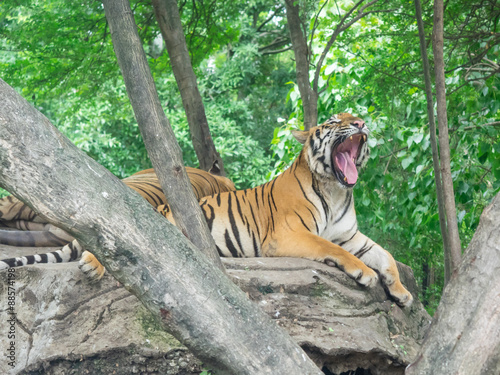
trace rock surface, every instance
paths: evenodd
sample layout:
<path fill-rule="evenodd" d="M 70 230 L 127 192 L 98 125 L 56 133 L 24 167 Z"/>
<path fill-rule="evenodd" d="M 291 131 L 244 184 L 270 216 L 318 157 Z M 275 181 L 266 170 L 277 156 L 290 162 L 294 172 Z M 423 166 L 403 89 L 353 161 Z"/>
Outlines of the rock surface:
<path fill-rule="evenodd" d="M 204 366 L 174 338 L 161 330 L 138 300 L 107 274 L 99 283 L 89 283 L 74 263 L 17 268 L 14 273 L 0 272 L 0 349 L 2 354 L 0 373 L 23 374 L 199 374 Z M 417 299 L 410 309 L 402 309 L 389 299 L 381 285 L 368 289 L 359 286 L 341 271 L 317 262 L 291 258 L 255 258 L 251 259 L 223 259 L 231 278 L 265 311 L 296 340 L 326 374 L 344 374 L 348 373 L 382 375 L 403 374 L 406 366 L 414 359 L 431 319 Z M 411 270 L 400 264 L 402 281 L 416 297 L 416 286 Z M 17 321 L 10 325 L 9 293 L 13 291 L 11 298 Z M 1 248 L 0 257 L 13 256 L 12 249 Z M 14 368 L 8 364 L 12 353 L 15 363 Z M 12 334 L 16 335 L 12 340 L 7 337 Z"/>

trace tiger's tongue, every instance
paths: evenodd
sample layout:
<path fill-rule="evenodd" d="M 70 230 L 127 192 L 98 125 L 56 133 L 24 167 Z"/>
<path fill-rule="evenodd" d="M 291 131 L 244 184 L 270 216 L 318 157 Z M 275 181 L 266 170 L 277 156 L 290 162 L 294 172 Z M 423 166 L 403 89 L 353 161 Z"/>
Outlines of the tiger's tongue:
<path fill-rule="evenodd" d="M 339 152 L 335 155 L 338 167 L 342 172 L 347 179 L 347 184 L 355 184 L 357 180 L 358 176 L 358 172 L 356 167 L 348 151 L 344 152 Z"/>

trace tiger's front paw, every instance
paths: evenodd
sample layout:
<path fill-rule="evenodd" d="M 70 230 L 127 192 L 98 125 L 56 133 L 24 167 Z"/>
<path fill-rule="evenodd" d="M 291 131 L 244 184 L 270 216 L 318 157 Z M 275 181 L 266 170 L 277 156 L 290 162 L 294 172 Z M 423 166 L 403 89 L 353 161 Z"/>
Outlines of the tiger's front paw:
<path fill-rule="evenodd" d="M 326 259 L 325 263 L 331 266 L 336 266 L 341 269 L 349 276 L 354 279 L 358 283 L 367 287 L 372 287 L 376 285 L 378 281 L 378 274 L 372 269 L 366 266 L 363 262 L 359 261 L 359 265 L 344 265 L 338 264 L 331 260 Z"/>
<path fill-rule="evenodd" d="M 79 262 L 79 268 L 89 279 L 93 281 L 97 281 L 101 279 L 105 272 L 105 267 L 97 260 L 93 254 L 88 251 L 84 251 Z"/>
<path fill-rule="evenodd" d="M 354 272 L 352 276 L 350 275 L 352 277 L 360 284 L 367 287 L 373 287 L 377 284 L 378 280 L 378 276 L 376 272 L 370 268 L 366 267 L 362 269 L 359 269 L 355 272 Z"/>
<path fill-rule="evenodd" d="M 393 285 L 387 286 L 388 291 L 391 296 L 396 302 L 400 307 L 410 307 L 413 301 L 413 297 L 409 291 L 405 289 L 405 287 L 398 281 L 397 281 L 392 284 Z"/>
<path fill-rule="evenodd" d="M 404 287 L 400 280 L 399 273 L 395 264 L 393 266 L 381 271 L 382 284 L 383 284 L 386 290 L 393 300 L 401 307 L 410 307 L 413 301 L 413 297 L 409 291 Z"/>

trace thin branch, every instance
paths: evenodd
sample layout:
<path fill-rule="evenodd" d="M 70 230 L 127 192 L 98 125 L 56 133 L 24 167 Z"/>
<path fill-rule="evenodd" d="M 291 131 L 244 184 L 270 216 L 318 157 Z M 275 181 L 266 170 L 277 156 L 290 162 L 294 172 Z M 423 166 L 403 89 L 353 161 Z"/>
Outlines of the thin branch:
<path fill-rule="evenodd" d="M 391 153 L 385 168 L 384 171 L 384 173 L 382 174 L 386 175 L 388 170 L 389 165 L 393 155 L 393 153 Z"/>
<path fill-rule="evenodd" d="M 482 128 L 491 126 L 494 127 L 500 126 L 500 121 L 495 121 L 493 122 L 480 125 L 468 126 L 461 129 L 458 127 L 454 127 L 450 129 L 450 132 L 454 132 L 460 130 L 466 131 L 480 129 Z"/>
<path fill-rule="evenodd" d="M 382 13 L 392 13 L 397 9 L 388 9 L 386 10 L 376 10 L 365 12 L 357 16 L 346 25 L 340 30 L 341 32 L 344 31 L 351 26 L 356 22 L 367 15 L 371 14 Z"/>
<path fill-rule="evenodd" d="M 403 147 L 397 150 L 392 151 L 391 153 L 383 156 L 380 156 L 379 159 L 385 159 L 385 158 L 393 156 L 395 154 L 400 152 L 400 151 L 408 149 L 408 146 L 404 146 L 406 147 Z"/>
<path fill-rule="evenodd" d="M 465 77 L 465 82 L 457 87 L 455 89 L 448 92 L 447 91 L 447 96 L 448 96 L 454 93 L 463 87 L 467 85 L 471 82 L 478 81 L 485 81 L 491 77 L 494 76 L 500 72 L 500 68 L 499 70 L 494 71 L 490 74 L 486 76 L 478 77 L 480 78 L 468 79 L 469 78 Z"/>
<path fill-rule="evenodd" d="M 482 60 L 487 54 L 490 49 L 497 45 L 497 40 L 500 41 L 500 37 L 499 39 L 496 39 L 494 43 L 489 43 L 487 47 L 477 55 L 475 56 L 470 58 L 469 61 L 450 70 L 445 71 L 446 74 L 448 74 L 459 68 L 461 68 L 476 64 Z"/>
<path fill-rule="evenodd" d="M 365 58 L 358 53 L 354 53 L 346 49 L 344 45 L 339 46 L 339 47 L 360 58 L 374 70 L 379 73 L 385 75 L 402 83 L 406 84 L 410 86 L 419 88 L 421 90 L 425 90 L 425 88 L 424 87 L 413 82 L 402 79 L 398 76 L 390 74 L 384 71 L 379 69 L 373 65 L 368 62 Z"/>
<path fill-rule="evenodd" d="M 317 13 L 314 20 L 313 27 L 310 38 L 309 46 L 309 50 L 313 51 L 312 50 L 312 44 L 314 35 L 317 25 L 317 23 L 319 15 L 328 2 L 328 0 L 326 0 L 323 4 L 322 6 Z"/>
<path fill-rule="evenodd" d="M 290 46 L 279 50 L 275 50 L 266 52 L 262 52 L 262 55 L 265 55 L 278 54 L 292 49 L 292 47 Z"/>
<path fill-rule="evenodd" d="M 318 95 L 321 94 L 327 90 L 329 85 L 329 82 L 333 74 L 332 72 L 328 77 L 324 88 L 318 92 Z"/>
<path fill-rule="evenodd" d="M 280 38 L 276 38 L 274 41 L 267 45 L 262 47 L 259 47 L 258 50 L 260 52 L 266 49 L 272 48 L 278 46 L 289 43 L 291 41 L 287 38 L 284 37 Z"/>
<path fill-rule="evenodd" d="M 463 35 L 456 35 L 458 36 L 450 35 L 444 36 L 444 39 L 450 40 L 471 39 L 476 40 L 482 37 L 489 37 L 493 36 L 496 37 L 500 37 L 500 33 L 492 33 L 488 32 L 484 31 L 486 32 L 478 32 L 473 34 Z"/>
<path fill-rule="evenodd" d="M 491 167 L 490 169 L 486 168 L 483 167 L 479 165 L 479 167 L 485 169 L 483 170 L 487 170 L 486 171 L 481 177 L 478 184 L 481 184 L 486 176 L 490 173 L 491 173 Z"/>
<path fill-rule="evenodd" d="M 345 29 L 344 24 L 349 16 L 362 4 L 364 0 L 360 0 L 343 16 L 338 24 L 319 58 L 316 68 L 313 83 L 313 89 L 316 93 L 318 90 L 318 86 L 320 71 L 324 60 L 328 52 L 331 48 L 340 33 Z M 364 10 L 369 6 L 370 6 L 379 1 L 380 0 L 373 0 L 360 9 Z M 350 22 L 348 27 L 354 23 Z M 360 18 L 355 17 L 356 20 Z"/>
<path fill-rule="evenodd" d="M 284 5 L 281 5 L 274 11 L 272 15 L 265 20 L 256 30 L 256 32 L 258 32 L 269 22 L 276 16 L 278 12 L 282 10 L 284 7 Z"/>

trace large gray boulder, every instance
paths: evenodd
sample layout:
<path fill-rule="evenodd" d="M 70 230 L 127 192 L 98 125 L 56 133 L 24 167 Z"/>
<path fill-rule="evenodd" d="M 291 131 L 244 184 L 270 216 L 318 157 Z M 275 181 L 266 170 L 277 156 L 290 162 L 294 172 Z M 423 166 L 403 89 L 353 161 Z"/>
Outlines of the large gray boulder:
<path fill-rule="evenodd" d="M 0 373 L 19 374 L 197 374 L 204 368 L 176 339 L 161 330 L 138 300 L 107 274 L 100 282 L 90 283 L 74 263 L 17 268 L 13 274 L 0 272 L 0 309 L 2 313 L 0 329 L 0 349 L 3 357 L 0 363 Z M 296 340 L 311 358 L 328 374 L 339 374 L 357 370 L 361 374 L 403 374 L 405 367 L 414 359 L 431 319 L 417 299 L 410 309 L 402 309 L 389 299 L 381 285 L 369 289 L 359 286 L 341 271 L 317 262 L 291 258 L 256 258 L 252 259 L 223 259 L 231 278 L 265 311 Z M 403 282 L 416 297 L 416 286 L 411 270 L 402 264 L 400 269 Z M 8 309 L 9 290 L 17 322 L 11 324 L 12 311 Z M 0 256 L 13 255 L 3 247 L 0 251 Z M 198 307 L 203 314 L 204 305 Z M 9 365 L 13 358 L 15 367 Z M 15 339 L 7 339 L 14 333 Z"/>

